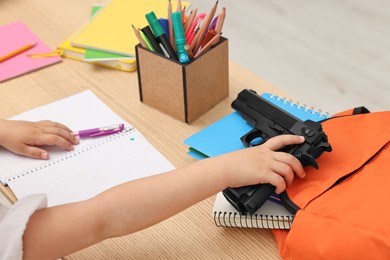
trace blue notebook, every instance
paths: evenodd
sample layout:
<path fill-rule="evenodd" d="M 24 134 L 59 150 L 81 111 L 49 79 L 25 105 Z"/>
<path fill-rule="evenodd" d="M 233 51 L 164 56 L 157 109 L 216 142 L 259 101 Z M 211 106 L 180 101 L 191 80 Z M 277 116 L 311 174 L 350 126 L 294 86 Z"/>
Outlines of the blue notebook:
<path fill-rule="evenodd" d="M 241 142 L 240 138 L 251 130 L 252 130 L 253 126 L 246 122 L 238 112 L 233 112 L 204 129 L 186 139 L 184 143 L 190 147 L 188 154 L 196 158 L 201 159 L 207 157 L 211 157 L 245 148 Z M 317 122 L 326 119 L 330 117 L 329 113 L 324 113 L 319 110 L 316 110 L 287 99 L 267 93 L 264 93 L 260 96 L 268 101 L 303 121 L 308 120 L 316 121 Z"/>

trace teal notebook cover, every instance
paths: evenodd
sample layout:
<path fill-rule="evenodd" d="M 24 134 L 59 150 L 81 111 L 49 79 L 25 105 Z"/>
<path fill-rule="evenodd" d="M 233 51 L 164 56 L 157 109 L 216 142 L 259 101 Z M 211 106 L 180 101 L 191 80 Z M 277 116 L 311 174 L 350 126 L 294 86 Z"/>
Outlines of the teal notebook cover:
<path fill-rule="evenodd" d="M 211 157 L 226 153 L 245 148 L 241 142 L 240 138 L 251 130 L 252 130 L 253 126 L 246 122 L 238 112 L 233 112 L 188 138 L 183 142 L 190 147 L 188 154 L 196 158 L 201 159 L 207 157 Z M 268 101 L 303 121 L 310 120 L 317 122 L 326 119 L 330 117 L 328 113 L 322 113 L 321 111 L 303 106 L 298 103 L 288 100 L 284 98 L 267 93 L 264 93 L 260 96 Z"/>

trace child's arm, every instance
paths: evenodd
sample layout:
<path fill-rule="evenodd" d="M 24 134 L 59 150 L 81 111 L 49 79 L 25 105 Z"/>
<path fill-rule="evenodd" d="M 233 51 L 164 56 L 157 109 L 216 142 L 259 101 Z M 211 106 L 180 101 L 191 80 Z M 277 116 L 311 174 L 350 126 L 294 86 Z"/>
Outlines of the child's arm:
<path fill-rule="evenodd" d="M 30 122 L 26 121 L 6 120 L 0 119 L 0 145 L 9 150 L 15 153 L 33 158 L 48 159 L 48 152 L 38 146 L 45 145 L 56 145 L 68 150 L 73 150 L 73 145 L 78 143 L 78 138 L 75 137 L 70 129 L 62 124 L 50 121 Z"/>
<path fill-rule="evenodd" d="M 246 149 L 216 157 L 205 159 L 176 170 L 119 185 L 87 201 L 43 209 L 36 212 L 31 216 L 23 238 L 24 244 L 24 254 L 26 258 L 39 259 L 54 258 L 66 255 L 111 237 L 126 235 L 148 227 L 174 215 L 192 205 L 228 187 L 236 187 L 261 183 L 270 183 L 275 185 L 278 193 L 282 192 L 286 186 L 291 184 L 295 174 L 302 178 L 305 174 L 302 166 L 296 158 L 289 154 L 275 151 L 283 146 L 303 142 L 303 137 L 282 135 L 271 139 L 261 146 Z"/>

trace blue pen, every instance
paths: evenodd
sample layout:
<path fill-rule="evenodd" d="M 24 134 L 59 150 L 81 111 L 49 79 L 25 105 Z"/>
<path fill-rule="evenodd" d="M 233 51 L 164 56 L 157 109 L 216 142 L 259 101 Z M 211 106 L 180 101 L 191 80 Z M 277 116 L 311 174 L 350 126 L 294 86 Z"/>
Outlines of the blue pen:
<path fill-rule="evenodd" d="M 173 12 L 172 15 L 172 20 L 176 45 L 180 62 L 183 63 L 188 63 L 190 60 L 187 52 L 185 48 L 186 41 L 185 39 L 183 27 L 182 25 L 181 14 L 180 12 Z"/>

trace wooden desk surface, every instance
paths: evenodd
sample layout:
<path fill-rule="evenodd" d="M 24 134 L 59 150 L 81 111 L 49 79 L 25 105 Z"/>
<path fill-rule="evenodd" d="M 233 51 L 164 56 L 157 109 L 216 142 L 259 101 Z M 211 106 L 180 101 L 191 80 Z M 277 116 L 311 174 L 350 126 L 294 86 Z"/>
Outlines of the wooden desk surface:
<path fill-rule="evenodd" d="M 0 83 L 0 118 L 8 118 L 28 110 L 86 90 L 90 89 L 115 112 L 132 124 L 178 168 L 195 161 L 186 153 L 188 148 L 182 141 L 193 134 L 231 112 L 230 104 L 242 89 L 251 88 L 260 92 L 267 92 L 284 95 L 281 91 L 258 78 L 253 74 L 231 62 L 229 64 L 229 83 L 230 93 L 228 97 L 196 121 L 189 125 L 172 118 L 140 102 L 138 90 L 137 74 L 98 67 L 89 64 L 68 59 L 64 59 L 61 63 L 40 70 L 5 82 Z M 270 231 L 261 229 L 217 228 L 214 223 L 211 214 L 214 196 L 163 222 L 140 232 L 119 238 L 110 239 L 66 257 L 66 259 L 217 259 L 279 259 L 276 243 Z M 91 0 L 77 1 L 78 0 L 16 1 L 0 1 L 0 25 L 20 20 L 27 24 L 31 30 L 53 49 L 63 40 L 73 33 L 87 21 L 91 6 L 100 2 Z M 13 194 L 2 186 L 2 191 L 12 198 Z"/>

